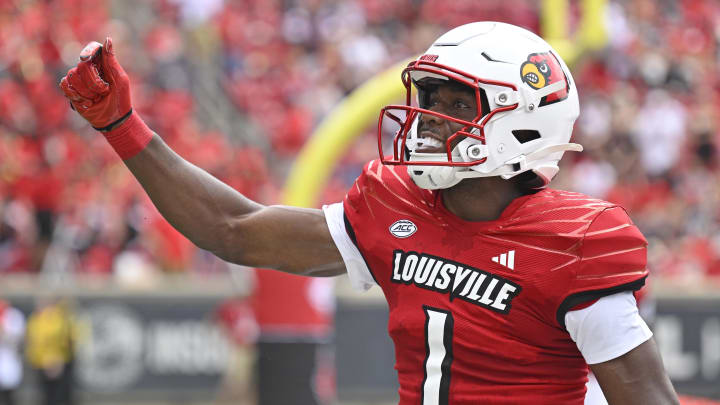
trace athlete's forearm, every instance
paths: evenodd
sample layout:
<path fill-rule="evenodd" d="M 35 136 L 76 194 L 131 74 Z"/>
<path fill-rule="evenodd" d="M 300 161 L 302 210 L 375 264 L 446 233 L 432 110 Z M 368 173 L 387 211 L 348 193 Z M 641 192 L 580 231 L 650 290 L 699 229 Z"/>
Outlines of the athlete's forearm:
<path fill-rule="evenodd" d="M 187 161 L 173 151 L 158 135 L 154 135 L 149 144 L 136 155 L 123 161 L 142 186 L 160 212 L 170 224 L 199 247 L 210 251 L 223 258 L 239 256 L 231 250 L 241 249 L 241 246 L 230 246 L 238 241 L 237 220 L 264 207 L 249 199 L 205 171 Z"/>
<path fill-rule="evenodd" d="M 651 338 L 626 354 L 607 362 L 589 365 L 595 375 L 609 404 L 616 405 L 651 404 L 664 405 L 678 405 L 679 401 L 671 382 L 664 368 L 660 354 L 653 338 Z"/>
<path fill-rule="evenodd" d="M 228 261 L 255 267 L 267 267 L 298 274 L 325 276 L 341 274 L 345 271 L 341 255 L 335 245 L 321 210 L 286 207 L 265 207 L 250 200 L 206 172 L 183 159 L 168 147 L 142 120 L 132 107 L 129 77 L 115 57 L 111 37 L 102 44 L 92 42 L 80 53 L 80 61 L 60 82 L 61 88 L 75 110 L 97 130 L 101 132 L 140 183 L 163 216 L 178 230 L 197 245 Z"/>

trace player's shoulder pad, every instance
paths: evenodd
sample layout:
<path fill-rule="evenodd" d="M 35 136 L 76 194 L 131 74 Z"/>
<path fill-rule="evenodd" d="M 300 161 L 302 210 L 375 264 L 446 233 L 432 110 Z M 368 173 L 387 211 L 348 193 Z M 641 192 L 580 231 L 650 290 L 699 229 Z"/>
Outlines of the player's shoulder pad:
<path fill-rule="evenodd" d="M 577 273 L 577 280 L 596 280 L 595 283 L 613 285 L 620 281 L 640 278 L 647 274 L 646 261 L 647 241 L 639 230 L 633 223 L 623 208 L 619 206 L 612 206 L 601 211 L 593 220 L 583 236 L 580 248 L 580 261 Z"/>
<path fill-rule="evenodd" d="M 513 217 L 519 219 L 529 219 L 530 221 L 543 222 L 548 219 L 573 221 L 576 225 L 576 229 L 585 228 L 588 222 L 601 211 L 607 208 L 615 206 L 614 204 L 579 193 L 547 188 L 535 193 L 527 196 L 523 205 L 518 208 Z"/>
<path fill-rule="evenodd" d="M 592 301 L 602 297 L 623 291 L 636 291 L 643 287 L 648 273 L 646 262 L 647 240 L 632 222 L 623 208 L 619 206 L 611 205 L 598 213 L 586 230 L 581 240 L 580 253 L 572 286 L 558 308 L 556 315 L 558 323 L 564 328 L 564 317 L 567 311 L 583 303 Z"/>

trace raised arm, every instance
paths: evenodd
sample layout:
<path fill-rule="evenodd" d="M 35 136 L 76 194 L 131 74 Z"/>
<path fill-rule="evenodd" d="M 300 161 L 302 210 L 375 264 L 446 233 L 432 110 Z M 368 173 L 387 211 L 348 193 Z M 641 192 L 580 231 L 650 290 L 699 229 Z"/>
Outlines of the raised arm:
<path fill-rule="evenodd" d="M 81 54 L 81 62 L 62 79 L 60 86 L 76 111 L 96 129 L 102 132 L 140 183 L 162 215 L 179 231 L 199 247 L 210 251 L 225 260 L 249 266 L 272 268 L 296 274 L 323 276 L 337 275 L 345 272 L 341 256 L 333 241 L 321 210 L 281 206 L 264 206 L 249 199 L 201 169 L 188 162 L 169 148 L 158 135 L 153 133 L 132 110 L 128 77 L 115 58 L 110 38 L 103 46 L 98 43 L 89 44 Z"/>
<path fill-rule="evenodd" d="M 601 363 L 589 365 L 595 375 L 607 400 L 609 405 L 678 405 L 679 401 L 668 376 L 663 366 L 661 358 L 653 337 L 627 353 L 617 358 Z"/>

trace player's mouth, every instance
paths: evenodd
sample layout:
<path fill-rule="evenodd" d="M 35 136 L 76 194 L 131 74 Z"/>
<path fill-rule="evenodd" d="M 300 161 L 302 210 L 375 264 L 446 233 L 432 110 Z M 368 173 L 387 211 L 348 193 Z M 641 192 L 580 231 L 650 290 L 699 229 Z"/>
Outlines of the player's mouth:
<path fill-rule="evenodd" d="M 446 142 L 441 136 L 430 131 L 423 131 L 419 134 L 419 138 L 417 142 L 417 147 L 415 152 L 420 153 L 446 153 Z"/>

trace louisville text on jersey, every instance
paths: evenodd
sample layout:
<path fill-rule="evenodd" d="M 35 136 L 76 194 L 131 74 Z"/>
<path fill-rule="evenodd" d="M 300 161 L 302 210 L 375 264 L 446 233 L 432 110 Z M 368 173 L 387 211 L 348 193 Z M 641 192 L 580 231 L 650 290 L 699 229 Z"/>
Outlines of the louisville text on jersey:
<path fill-rule="evenodd" d="M 474 268 L 470 266 L 447 259 L 427 254 L 410 251 L 394 250 L 393 255 L 393 269 L 391 281 L 408 285 L 413 284 L 422 288 L 442 293 L 448 293 L 451 302 L 455 297 L 471 303 L 504 314 L 508 313 L 511 307 L 511 301 L 523 290 L 520 286 L 506 279 L 488 272 Z"/>

